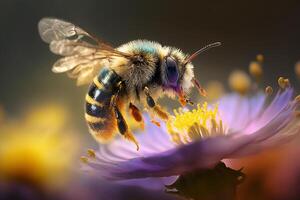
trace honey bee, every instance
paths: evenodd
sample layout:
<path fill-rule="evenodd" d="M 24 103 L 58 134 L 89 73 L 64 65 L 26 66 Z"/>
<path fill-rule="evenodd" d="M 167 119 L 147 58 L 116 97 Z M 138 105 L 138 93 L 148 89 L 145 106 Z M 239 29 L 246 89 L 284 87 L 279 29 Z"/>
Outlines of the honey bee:
<path fill-rule="evenodd" d="M 181 50 L 173 47 L 163 46 L 159 43 L 145 40 L 137 40 L 126 43 L 117 48 L 112 47 L 111 45 L 69 22 L 53 18 L 42 18 L 38 25 L 39 33 L 43 41 L 49 44 L 50 50 L 55 54 L 63 56 L 53 66 L 52 71 L 55 73 L 61 73 L 66 72 L 69 77 L 77 79 L 77 85 L 90 84 L 89 89 L 85 98 L 85 117 L 89 131 L 98 142 L 104 143 L 112 139 L 117 131 L 127 139 L 135 143 L 138 151 L 138 143 L 127 124 L 123 115 L 124 107 L 128 106 L 129 112 L 132 117 L 143 126 L 144 122 L 141 112 L 137 105 L 140 104 L 144 106 L 150 114 L 153 122 L 159 125 L 154 118 L 157 117 L 165 121 L 169 119 L 169 114 L 161 107 L 156 102 L 158 98 L 167 95 L 172 98 L 177 96 L 180 102 L 183 106 L 187 103 L 192 104 L 187 95 L 194 85 L 202 95 L 205 95 L 205 91 L 194 77 L 193 66 L 191 62 L 197 55 L 206 50 L 213 47 L 219 46 L 220 42 L 210 44 L 202 48 L 191 55 L 184 54 Z"/>

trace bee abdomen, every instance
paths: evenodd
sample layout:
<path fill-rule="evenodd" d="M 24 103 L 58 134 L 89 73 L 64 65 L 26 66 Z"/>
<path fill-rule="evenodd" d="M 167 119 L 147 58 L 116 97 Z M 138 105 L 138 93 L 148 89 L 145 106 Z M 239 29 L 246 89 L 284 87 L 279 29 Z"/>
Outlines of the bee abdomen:
<path fill-rule="evenodd" d="M 116 73 L 109 69 L 105 68 L 100 72 L 99 76 L 95 77 L 92 84 L 90 85 L 88 93 L 86 95 L 85 114 L 85 118 L 91 134 L 100 142 L 104 142 L 110 139 L 114 134 L 116 126 L 116 121 L 114 117 L 113 111 L 110 105 L 111 103 L 111 99 L 113 95 L 116 91 L 115 84 L 120 81 L 120 77 Z"/>

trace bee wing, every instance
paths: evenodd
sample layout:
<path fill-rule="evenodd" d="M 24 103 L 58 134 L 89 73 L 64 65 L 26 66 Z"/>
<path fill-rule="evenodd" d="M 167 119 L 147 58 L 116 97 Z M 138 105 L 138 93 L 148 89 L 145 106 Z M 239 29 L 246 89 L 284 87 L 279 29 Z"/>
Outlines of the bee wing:
<path fill-rule="evenodd" d="M 53 18 L 44 18 L 39 21 L 38 27 L 39 33 L 43 41 L 49 44 L 50 49 L 53 53 L 64 57 L 58 60 L 53 66 L 52 71 L 56 73 L 61 73 L 66 72 L 72 78 L 77 78 L 77 86 L 91 82 L 92 78 L 97 74 L 100 69 L 110 58 L 119 56 L 120 57 L 130 58 L 131 55 L 118 51 L 105 42 L 87 32 L 81 28 L 69 22 Z M 93 43 L 86 41 L 87 39 L 92 40 Z"/>

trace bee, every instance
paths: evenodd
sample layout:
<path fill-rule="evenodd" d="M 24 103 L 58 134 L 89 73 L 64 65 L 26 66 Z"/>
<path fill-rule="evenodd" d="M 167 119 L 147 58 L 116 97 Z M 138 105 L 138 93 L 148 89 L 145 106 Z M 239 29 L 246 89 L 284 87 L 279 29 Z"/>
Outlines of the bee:
<path fill-rule="evenodd" d="M 220 42 L 210 44 L 202 48 L 191 55 L 184 54 L 181 50 L 173 47 L 163 46 L 159 43 L 145 40 L 137 40 L 126 43 L 117 48 L 112 47 L 110 44 L 87 32 L 81 28 L 69 22 L 53 18 L 42 18 L 38 25 L 39 33 L 43 41 L 49 44 L 50 50 L 55 54 L 62 56 L 53 66 L 52 71 L 55 73 L 61 73 L 66 72 L 69 77 L 77 79 L 77 85 L 90 84 L 88 91 L 85 98 L 85 117 L 89 131 L 98 142 L 103 143 L 110 141 L 114 136 L 118 132 L 127 139 L 133 142 L 139 150 L 138 142 L 135 138 L 123 115 L 124 107 L 127 107 L 131 116 L 143 127 L 144 120 L 140 110 L 137 105 L 142 105 L 150 113 L 153 123 L 160 125 L 154 118 L 157 117 L 164 121 L 168 120 L 169 115 L 162 107 L 157 104 L 157 99 L 165 95 L 173 98 L 177 96 L 180 102 L 183 106 L 188 103 L 192 104 L 188 97 L 188 94 L 193 85 L 197 88 L 201 95 L 205 95 L 205 91 L 194 76 L 193 65 L 191 62 L 197 55 L 206 50 L 213 47 L 219 46 Z"/>

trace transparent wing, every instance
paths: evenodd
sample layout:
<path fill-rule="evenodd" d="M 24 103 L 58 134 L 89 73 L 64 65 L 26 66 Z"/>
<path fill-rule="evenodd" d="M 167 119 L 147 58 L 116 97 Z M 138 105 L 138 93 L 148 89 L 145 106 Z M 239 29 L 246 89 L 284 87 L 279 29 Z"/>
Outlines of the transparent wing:
<path fill-rule="evenodd" d="M 52 71 L 56 73 L 61 73 L 66 72 L 72 78 L 77 78 L 77 85 L 80 85 L 90 83 L 92 79 L 98 72 L 103 65 L 108 62 L 110 58 L 119 56 L 120 57 L 130 58 L 131 55 L 115 50 L 114 48 L 105 42 L 87 32 L 81 28 L 69 22 L 53 18 L 44 18 L 39 21 L 38 27 L 39 33 L 43 41 L 49 44 L 50 49 L 53 53 L 64 57 L 58 60 L 53 66 Z"/>
<path fill-rule="evenodd" d="M 82 29 L 69 22 L 64 21 L 59 19 L 51 18 L 44 18 L 39 21 L 38 27 L 39 33 L 41 37 L 46 43 L 50 43 L 55 40 L 56 41 L 74 37 L 86 36 L 90 37 L 94 39 L 91 35 Z"/>

